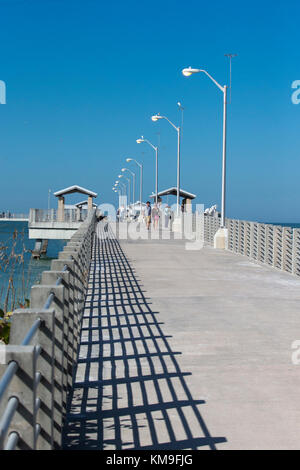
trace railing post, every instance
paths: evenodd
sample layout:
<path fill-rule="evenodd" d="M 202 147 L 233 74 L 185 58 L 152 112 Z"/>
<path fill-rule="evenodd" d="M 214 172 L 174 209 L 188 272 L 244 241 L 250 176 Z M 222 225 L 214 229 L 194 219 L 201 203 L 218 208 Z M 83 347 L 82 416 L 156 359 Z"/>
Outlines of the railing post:
<path fill-rule="evenodd" d="M 54 328 L 55 334 L 54 357 L 54 420 L 55 424 L 54 433 L 54 448 L 60 448 L 61 444 L 63 420 L 66 409 L 66 395 L 65 378 L 67 375 L 67 368 L 65 351 L 66 345 L 64 339 L 64 288 L 62 285 L 58 286 L 54 286 L 36 285 L 31 288 L 31 304 L 32 308 L 43 308 L 44 304 L 51 293 L 54 293 L 54 299 L 52 305 L 55 313 Z"/>
<path fill-rule="evenodd" d="M 293 229 L 293 238 L 292 251 L 293 255 L 292 256 L 292 273 L 296 275 L 299 275 L 298 270 L 299 257 L 298 236 L 298 229 Z"/>
<path fill-rule="evenodd" d="M 54 325 L 54 309 L 45 310 L 37 309 L 18 309 L 13 313 L 10 336 L 10 342 L 13 344 L 20 344 L 23 340 L 27 332 L 34 321 L 40 318 L 42 322 L 41 326 L 34 337 L 32 343 L 41 346 L 41 353 L 37 362 L 37 370 L 41 375 L 37 393 L 41 401 L 41 405 L 38 415 L 37 422 L 41 427 L 41 432 L 37 442 L 37 450 L 51 450 L 53 447 L 54 411 L 54 382 L 53 378 L 54 368 L 54 340 L 55 336 Z"/>
<path fill-rule="evenodd" d="M 292 261 L 293 263 L 293 249 L 292 238 L 293 234 L 292 229 L 288 227 L 284 227 L 282 233 L 282 268 L 283 270 L 291 273 L 293 270 Z"/>
<path fill-rule="evenodd" d="M 75 326 L 77 333 L 78 338 L 80 333 L 81 313 L 82 307 L 84 300 L 84 287 L 83 272 L 83 268 L 80 264 L 80 254 L 76 252 L 66 253 L 62 252 L 59 261 L 63 259 L 67 263 L 71 256 L 74 263 L 74 274 L 73 278 L 74 284 L 73 283 L 75 296 L 74 298 L 75 322 Z"/>
<path fill-rule="evenodd" d="M 230 251 L 234 252 L 234 236 L 235 238 L 234 229 L 234 223 L 233 219 L 228 219 L 228 223 L 229 237 L 228 243 L 229 249 Z"/>
<path fill-rule="evenodd" d="M 272 226 L 266 225 L 265 226 L 265 250 L 264 263 L 268 265 L 272 265 L 271 259 L 270 258 L 270 254 L 273 248 L 272 243 L 273 243 L 273 239 Z"/>
<path fill-rule="evenodd" d="M 77 308 L 77 298 L 76 279 L 77 275 L 75 271 L 75 261 L 70 259 L 64 260 L 58 259 L 60 260 L 53 260 L 51 264 L 51 270 L 56 271 L 62 271 L 62 270 L 66 264 L 69 275 L 69 284 L 68 301 L 69 307 L 68 318 L 69 316 L 68 323 L 69 327 L 68 336 L 68 344 L 70 345 L 69 352 L 71 356 L 73 365 L 75 363 L 77 356 L 78 345 L 79 339 L 79 330 Z"/>
<path fill-rule="evenodd" d="M 239 220 L 234 220 L 234 251 L 235 253 L 239 253 L 239 240 L 240 236 L 239 231 Z"/>
<path fill-rule="evenodd" d="M 64 271 L 44 271 L 42 274 L 42 284 L 49 285 L 55 285 L 58 278 L 62 278 L 62 285 L 64 288 L 64 309 L 63 307 L 64 317 L 63 323 L 64 329 L 63 333 L 64 335 L 64 351 L 66 362 L 67 373 L 64 379 L 64 387 L 68 390 L 72 385 L 72 374 L 74 362 L 74 358 L 72 349 L 73 347 L 71 339 L 72 337 L 73 319 L 71 316 L 70 295 L 69 291 L 70 283 L 70 274 L 68 270 Z"/>

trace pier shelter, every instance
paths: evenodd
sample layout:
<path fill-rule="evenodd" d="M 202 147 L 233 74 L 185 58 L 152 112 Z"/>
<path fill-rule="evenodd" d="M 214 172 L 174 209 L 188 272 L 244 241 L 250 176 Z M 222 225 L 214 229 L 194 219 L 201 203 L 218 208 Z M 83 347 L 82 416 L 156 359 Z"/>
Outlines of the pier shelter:
<path fill-rule="evenodd" d="M 184 207 L 184 211 L 187 212 L 192 212 L 192 200 L 196 198 L 196 195 L 193 194 L 182 189 L 180 189 L 179 193 L 179 197 L 182 198 L 182 206 Z M 177 196 L 177 187 L 172 187 L 165 190 L 158 192 L 158 201 L 160 202 L 162 201 L 162 197 L 171 195 L 173 196 Z M 154 194 L 150 195 L 150 199 L 151 198 L 155 200 L 156 195 Z"/>
<path fill-rule="evenodd" d="M 64 221 L 65 211 L 65 196 L 70 194 L 77 193 L 83 194 L 88 196 L 87 204 L 87 208 L 88 210 L 93 208 L 93 198 L 97 198 L 97 193 L 96 193 L 85 188 L 81 187 L 77 185 L 74 185 L 55 192 L 54 196 L 58 198 L 58 221 Z M 86 203 L 84 202 L 80 203 L 78 207 L 80 207 Z"/>
<path fill-rule="evenodd" d="M 29 228 L 29 238 L 36 240 L 35 252 L 39 253 L 39 248 L 41 246 L 41 240 L 58 239 L 69 240 L 76 232 L 91 210 L 98 206 L 92 201 L 98 196 L 95 192 L 77 185 L 74 185 L 53 193 L 58 200 L 58 206 L 57 210 L 53 209 L 48 210 L 40 209 L 30 209 L 28 228 Z M 87 200 L 79 202 L 71 206 L 65 204 L 65 197 L 74 193 L 78 193 L 87 196 Z"/>

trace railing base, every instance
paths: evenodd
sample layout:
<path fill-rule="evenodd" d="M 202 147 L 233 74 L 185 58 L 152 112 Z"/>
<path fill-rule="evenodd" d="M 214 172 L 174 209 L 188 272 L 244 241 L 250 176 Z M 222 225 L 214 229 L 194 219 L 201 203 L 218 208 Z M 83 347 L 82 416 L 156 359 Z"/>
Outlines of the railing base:
<path fill-rule="evenodd" d="M 219 249 L 228 249 L 228 229 L 226 228 L 222 228 L 220 227 L 214 236 L 214 248 Z"/>

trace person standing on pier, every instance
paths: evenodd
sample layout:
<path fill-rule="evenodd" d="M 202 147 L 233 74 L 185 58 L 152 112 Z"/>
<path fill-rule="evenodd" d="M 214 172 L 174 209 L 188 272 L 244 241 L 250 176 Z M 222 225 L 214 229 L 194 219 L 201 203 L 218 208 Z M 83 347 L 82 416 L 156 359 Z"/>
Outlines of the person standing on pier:
<path fill-rule="evenodd" d="M 151 206 L 149 201 L 147 201 L 146 204 L 145 210 L 145 214 L 147 230 L 151 229 L 150 228 L 151 220 Z"/>
<path fill-rule="evenodd" d="M 153 224 L 153 228 L 156 230 L 158 228 L 159 220 L 159 210 L 156 204 L 154 204 L 154 206 L 152 210 L 152 214 Z"/>
<path fill-rule="evenodd" d="M 169 205 L 168 204 L 165 208 L 164 212 L 165 218 L 165 228 L 168 228 L 170 223 L 171 217 L 171 209 Z"/>

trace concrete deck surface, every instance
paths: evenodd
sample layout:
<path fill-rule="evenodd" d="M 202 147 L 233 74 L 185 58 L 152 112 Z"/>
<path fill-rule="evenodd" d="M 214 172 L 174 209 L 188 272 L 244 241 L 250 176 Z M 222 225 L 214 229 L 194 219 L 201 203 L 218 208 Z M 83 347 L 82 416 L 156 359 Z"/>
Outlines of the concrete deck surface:
<path fill-rule="evenodd" d="M 86 325 L 94 325 L 94 331 L 89 327 L 84 335 L 90 339 L 81 350 L 82 363 L 78 368 L 77 387 L 73 395 L 66 435 L 66 448 L 94 448 L 115 449 L 134 448 L 173 449 L 177 448 L 218 449 L 300 449 L 300 367 L 292 363 L 292 343 L 300 337 L 300 279 L 272 268 L 254 263 L 245 257 L 207 247 L 197 251 L 187 251 L 183 241 L 137 240 L 121 240 L 121 255 L 99 248 L 106 260 L 119 257 L 118 265 L 110 269 L 111 276 L 118 281 L 118 291 L 106 284 L 106 291 L 97 290 L 98 277 L 92 280 L 95 308 L 86 310 Z M 126 328 L 133 320 L 133 327 L 128 329 L 128 341 L 136 345 L 136 338 L 145 335 L 141 342 L 141 349 L 125 350 L 122 335 L 113 336 L 117 329 L 121 331 L 122 316 L 135 304 L 129 299 L 133 299 L 143 317 L 126 317 Z M 106 314 L 104 338 L 114 341 L 114 350 L 106 350 L 95 344 L 92 354 L 90 345 L 102 334 L 97 319 Z M 160 348 L 155 340 L 148 350 L 145 345 L 152 326 L 165 343 Z M 123 289 L 120 280 L 126 285 L 124 274 L 129 271 L 124 259 L 133 270 L 128 278 L 132 289 Z M 90 354 L 94 357 L 94 374 L 85 372 Z M 159 357 L 158 372 L 148 360 L 150 353 Z M 88 410 L 81 405 L 88 390 L 92 401 Z M 112 307 L 114 316 L 121 315 L 114 328 L 112 321 L 107 319 Z M 108 357 L 99 376 L 99 355 Z M 107 278 L 101 259 L 97 269 Z M 104 302 L 100 308 L 96 298 L 102 295 Z M 102 385 L 104 392 L 99 402 L 99 389 Z M 117 354 L 119 363 L 110 358 Z M 102 382 L 105 376 L 109 377 L 107 383 Z M 118 412 L 123 406 L 125 410 L 123 414 Z M 139 320 L 141 325 L 134 329 Z M 161 355 L 166 354 L 164 363 Z M 137 296 L 132 295 L 137 288 Z"/>

